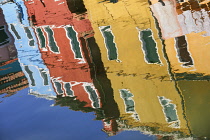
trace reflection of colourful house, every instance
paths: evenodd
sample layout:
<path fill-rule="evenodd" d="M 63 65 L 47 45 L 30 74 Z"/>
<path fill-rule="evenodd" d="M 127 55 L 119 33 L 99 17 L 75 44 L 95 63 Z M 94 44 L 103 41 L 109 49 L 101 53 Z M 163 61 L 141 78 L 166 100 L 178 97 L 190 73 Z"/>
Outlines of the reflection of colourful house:
<path fill-rule="evenodd" d="M 205 66 L 210 58 L 209 54 L 207 53 L 210 49 L 209 44 L 210 33 L 209 26 L 210 28 L 209 21 L 210 21 L 209 14 L 209 4 L 206 0 L 199 3 L 199 1 L 190 0 L 185 2 L 181 2 L 169 0 L 163 2 L 167 5 L 163 5 L 159 2 L 152 1 L 151 9 L 159 24 L 161 35 L 160 37 L 165 38 L 164 43 L 170 64 L 171 70 L 175 75 L 175 80 L 210 80 L 209 74 L 210 68 Z M 171 36 L 165 37 L 166 32 L 171 32 Z M 172 33 L 175 33 L 176 31 L 180 33 L 172 35 Z M 169 15 L 168 19 L 165 15 Z"/>
<path fill-rule="evenodd" d="M 35 32 L 39 42 L 39 48 L 42 55 L 43 61 L 50 71 L 51 81 L 55 90 L 58 95 L 61 94 L 64 96 L 77 96 L 77 98 L 88 103 L 87 106 L 98 108 L 100 108 L 100 104 L 99 93 L 95 87 L 92 82 L 89 65 L 86 60 L 82 44 L 80 37 L 86 38 L 93 35 L 92 28 L 90 24 L 89 20 L 85 19 L 87 14 L 83 13 L 78 15 L 69 11 L 68 6 L 66 1 L 57 1 L 53 2 L 49 1 L 41 2 L 43 1 L 34 0 L 32 1 L 25 1 L 25 4 L 28 9 L 28 13 L 30 21 L 34 26 Z"/>
<path fill-rule="evenodd" d="M 139 130 L 147 134 L 155 134 L 161 139 L 167 134 L 169 138 L 175 132 L 180 137 L 200 132 L 196 128 L 196 124 L 193 120 L 198 118 L 197 115 L 192 116 L 192 110 L 197 107 L 192 105 L 189 93 L 185 89 L 184 85 L 192 82 L 177 82 L 177 80 L 208 80 L 209 67 L 202 67 L 208 63 L 209 39 L 209 18 L 208 16 L 209 4 L 203 4 L 199 7 L 198 1 L 191 1 L 179 4 L 172 0 L 158 1 L 151 1 L 150 5 L 145 1 L 132 0 L 118 2 L 114 0 L 110 3 L 86 0 L 79 0 L 73 5 L 73 0 L 47 1 L 36 0 L 24 1 L 16 0 L 16 3 L 8 3 L 1 6 L 6 16 L 6 20 L 9 25 L 9 30 L 16 39 L 15 44 L 18 50 L 19 60 L 24 71 L 28 78 L 32 92 L 37 92 L 45 94 L 68 96 L 72 97 L 76 96 L 78 100 L 87 102 L 85 107 L 95 109 L 102 108 L 104 128 L 103 130 L 110 135 L 115 135 L 117 131 L 126 130 Z M 7 36 L 1 40 L 0 49 L 5 49 L 10 35 L 7 32 L 7 26 L 0 26 L 0 33 Z M 113 100 L 112 91 L 120 111 L 120 119 L 115 119 L 119 116 L 116 105 Z M 10 54 L 6 53 L 0 60 L 6 60 L 10 59 Z M 88 17 L 88 11 L 91 16 L 92 27 Z M 5 77 L 2 77 L 1 83 L 5 83 Z M 206 25 L 201 25 L 201 17 Z M 18 8 L 19 12 L 17 18 L 15 13 Z M 198 91 L 199 87 L 194 86 L 194 90 Z M 4 93 L 7 88 L 1 87 Z M 194 102 L 197 96 L 192 95 Z M 8 69 L 2 65 L 1 69 Z M 10 88 L 17 88 L 17 84 Z M 22 73 L 17 73 L 20 78 Z M 26 85 L 26 80 L 21 82 Z M 53 86 L 55 92 L 51 91 Z M 204 90 L 206 95 L 209 92 Z M 201 105 L 201 109 L 206 105 Z M 95 31 L 95 39 L 93 36 Z"/>
<path fill-rule="evenodd" d="M 179 131 L 181 136 L 182 132 L 185 135 L 191 134 L 190 133 L 183 106 L 183 99 L 174 81 L 171 81 L 171 74 L 167 59 L 162 42 L 158 35 L 158 31 L 155 25 L 155 21 L 150 11 L 148 1 L 139 1 L 135 0 L 127 1 L 120 1 L 114 4 L 110 3 L 97 3 L 96 1 L 84 0 L 84 3 L 91 17 L 90 19 L 95 33 L 96 41 L 101 51 L 103 63 L 108 77 L 111 81 L 112 87 L 114 91 L 114 96 L 115 100 L 118 104 L 121 118 L 118 121 L 119 130 L 131 129 L 135 130 L 139 130 L 150 134 L 159 132 L 163 134 L 171 134 L 175 131 Z"/>
<path fill-rule="evenodd" d="M 7 96 L 14 94 L 18 91 L 28 87 L 28 82 L 24 74 L 21 69 L 20 64 L 18 61 L 17 56 L 17 51 L 14 45 L 14 39 L 8 29 L 8 26 L 5 20 L 5 16 L 3 14 L 2 8 L 0 8 L 0 37 L 1 35 L 0 42 L 0 94 L 6 93 L 8 94 Z"/>
<path fill-rule="evenodd" d="M 38 49 L 37 42 L 34 32 L 33 28 L 30 27 L 26 11 L 26 8 L 23 1 L 21 0 L 16 0 L 15 3 L 7 3 L 1 6 L 3 10 L 4 16 L 5 14 L 5 19 L 9 27 L 9 30 L 13 36 L 16 39 L 14 43 L 18 52 L 18 59 L 21 65 L 21 67 L 23 71 L 27 77 L 29 81 L 30 93 L 36 95 L 40 97 L 39 94 L 43 94 L 49 96 L 54 96 L 56 95 L 53 90 L 50 80 L 49 72 L 45 65 L 44 66 L 43 62 L 41 58 L 41 55 Z"/>
<path fill-rule="evenodd" d="M 76 96 L 77 100 L 84 101 L 87 103 L 84 107 L 98 108 L 102 109 L 103 118 L 108 119 L 108 121 L 103 119 L 104 123 L 108 123 L 109 120 L 111 123 L 116 122 L 113 118 L 118 116 L 117 106 L 114 102 L 113 97 L 111 91 L 107 92 L 109 84 L 101 71 L 105 69 L 101 66 L 100 55 L 97 51 L 98 47 L 93 38 L 94 33 L 89 20 L 87 18 L 87 13 L 82 1 L 76 1 L 72 7 L 72 0 L 51 2 L 49 1 L 42 2 L 35 0 L 33 1 L 29 1 L 25 3 L 28 9 L 29 19 L 31 20 L 31 24 L 34 25 L 36 35 L 39 41 L 39 48 L 42 54 L 42 58 L 50 71 L 51 80 L 55 90 L 58 95 L 69 96 Z M 106 125 L 105 129 L 108 131 L 113 131 L 115 134 L 117 130 L 117 125 Z M 98 83 L 97 76 L 103 79 L 105 83 Z M 94 53 L 95 56 L 91 55 Z"/>

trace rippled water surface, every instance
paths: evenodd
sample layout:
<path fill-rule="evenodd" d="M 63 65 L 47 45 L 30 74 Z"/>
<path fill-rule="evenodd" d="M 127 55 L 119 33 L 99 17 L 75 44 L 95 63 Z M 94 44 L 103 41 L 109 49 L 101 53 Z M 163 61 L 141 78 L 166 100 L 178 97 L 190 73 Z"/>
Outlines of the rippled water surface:
<path fill-rule="evenodd" d="M 54 0 L 0 0 L 0 140 L 104 140 L 194 140 L 210 139 L 209 125 L 210 87 L 210 69 L 208 65 L 210 58 L 210 33 L 209 2 L 192 0 L 188 1 L 178 1 L 166 0 L 162 1 L 126 0 Z"/>

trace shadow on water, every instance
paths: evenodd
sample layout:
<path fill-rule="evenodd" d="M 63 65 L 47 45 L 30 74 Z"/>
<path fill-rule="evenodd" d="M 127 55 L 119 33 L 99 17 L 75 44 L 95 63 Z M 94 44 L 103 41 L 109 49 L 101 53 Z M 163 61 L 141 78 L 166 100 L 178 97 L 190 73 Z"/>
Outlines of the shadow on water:
<path fill-rule="evenodd" d="M 114 101 L 113 90 L 111 86 L 111 82 L 110 81 L 107 77 L 102 60 L 101 59 L 101 54 L 98 46 L 95 41 L 95 38 L 92 37 L 87 39 L 87 45 L 90 52 L 93 64 L 93 72 L 90 73 L 92 73 L 91 76 L 94 80 L 94 83 L 97 89 L 99 89 L 100 93 L 102 93 L 102 97 L 101 95 L 102 101 L 102 108 L 104 111 L 107 118 L 115 118 L 119 117 L 119 111 L 116 102 Z"/>

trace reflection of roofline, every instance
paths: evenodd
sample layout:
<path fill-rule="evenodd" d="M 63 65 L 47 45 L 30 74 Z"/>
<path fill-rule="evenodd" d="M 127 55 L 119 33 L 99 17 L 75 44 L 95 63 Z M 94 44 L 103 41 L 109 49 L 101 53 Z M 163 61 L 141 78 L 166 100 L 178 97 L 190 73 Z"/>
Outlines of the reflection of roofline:
<path fill-rule="evenodd" d="M 32 95 L 33 95 L 37 97 L 38 98 L 44 98 L 48 100 L 53 100 L 57 97 L 56 96 L 44 94 L 40 94 L 35 92 L 32 92 L 27 94 Z"/>
<path fill-rule="evenodd" d="M 1 5 L 9 3 L 15 3 L 11 0 L 6 0 L 2 2 L 0 2 Z"/>
<path fill-rule="evenodd" d="M 186 133 L 179 131 L 177 128 L 177 131 L 164 131 L 157 129 L 157 132 L 152 130 L 154 128 L 158 128 L 158 126 L 156 127 L 147 126 L 147 125 L 143 123 L 145 125 L 139 126 L 131 126 L 127 125 L 124 121 L 120 120 L 117 120 L 118 126 L 119 131 L 138 131 L 142 133 L 142 134 L 149 135 L 158 136 L 156 135 L 163 136 L 172 136 L 177 139 L 191 138 L 190 137 L 190 135 L 184 134 Z M 183 137 L 182 135 L 183 133 Z"/>

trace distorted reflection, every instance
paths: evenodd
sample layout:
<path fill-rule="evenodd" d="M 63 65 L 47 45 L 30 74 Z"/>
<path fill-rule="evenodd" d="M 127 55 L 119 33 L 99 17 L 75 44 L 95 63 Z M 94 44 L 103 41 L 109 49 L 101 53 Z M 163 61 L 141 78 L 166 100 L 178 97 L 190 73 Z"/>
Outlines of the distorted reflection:
<path fill-rule="evenodd" d="M 210 58 L 209 33 L 209 3 L 192 0 L 183 2 L 170 0 L 158 1 L 140 1 L 136 0 L 128 1 L 100 1 L 80 0 L 76 1 L 72 0 L 43 1 L 39 0 L 0 0 L 0 94 L 7 94 L 3 97 L 11 96 L 21 90 L 29 87 L 29 94 L 37 97 L 55 101 L 53 106 L 67 107 L 72 111 L 95 112 L 95 120 L 101 120 L 103 124 L 103 131 L 109 136 L 116 135 L 123 131 L 130 130 L 139 131 L 146 135 L 154 135 L 158 139 L 210 139 L 209 126 L 209 98 L 210 85 L 209 81 L 210 69 L 207 64 Z"/>

